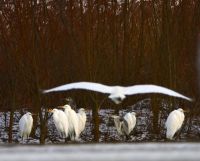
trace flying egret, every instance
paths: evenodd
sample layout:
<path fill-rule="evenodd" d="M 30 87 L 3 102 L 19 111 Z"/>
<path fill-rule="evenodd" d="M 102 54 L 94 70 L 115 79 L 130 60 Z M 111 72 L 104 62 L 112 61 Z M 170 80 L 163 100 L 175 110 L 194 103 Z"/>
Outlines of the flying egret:
<path fill-rule="evenodd" d="M 32 115 L 30 112 L 28 112 L 22 116 L 19 121 L 19 134 L 22 138 L 22 140 L 27 139 L 28 139 L 32 129 L 33 124 L 33 120 Z"/>
<path fill-rule="evenodd" d="M 167 88 L 155 85 L 137 85 L 125 87 L 121 86 L 109 86 L 97 83 L 89 82 L 77 82 L 75 83 L 71 83 L 59 86 L 51 89 L 45 90 L 43 90 L 43 93 L 55 92 L 62 91 L 70 90 L 75 89 L 79 89 L 95 91 L 107 94 L 111 94 L 109 96 L 109 98 L 117 104 L 121 103 L 126 97 L 126 95 L 142 94 L 149 93 L 159 93 L 182 98 L 187 100 L 192 101 L 192 99 L 185 96 L 172 90 L 168 89 Z"/>
<path fill-rule="evenodd" d="M 70 139 L 74 141 L 74 140 L 78 140 L 78 130 L 79 132 L 78 118 L 77 113 L 72 109 L 70 105 L 66 104 L 68 105 L 60 106 L 58 107 L 64 108 L 64 111 L 67 117 L 69 125 L 69 133 L 68 131 L 70 138 Z"/>
<path fill-rule="evenodd" d="M 174 135 L 175 135 L 175 134 L 181 127 L 183 123 L 185 117 L 184 113 L 185 111 L 181 108 L 178 109 L 173 111 L 169 114 L 169 115 L 165 124 L 167 129 L 166 136 L 166 138 L 172 140 Z"/>
<path fill-rule="evenodd" d="M 77 115 L 78 117 L 78 123 L 79 127 L 78 134 L 78 138 L 80 136 L 81 132 L 83 132 L 85 128 L 87 117 L 86 116 L 85 109 L 84 108 L 80 108 L 78 111 Z"/>
<path fill-rule="evenodd" d="M 53 110 L 51 109 L 50 108 L 49 112 L 53 113 L 53 120 L 56 127 L 56 128 L 60 134 L 61 137 L 66 138 L 68 137 L 68 131 L 69 125 L 68 120 L 65 114 L 62 110 L 59 110 L 54 108 Z"/>
<path fill-rule="evenodd" d="M 136 124 L 136 113 L 134 112 L 130 112 L 126 113 L 122 119 L 122 122 L 120 116 L 113 115 L 110 117 L 114 118 L 114 123 L 118 133 L 120 134 L 118 135 L 124 135 L 128 136 L 134 128 Z"/>

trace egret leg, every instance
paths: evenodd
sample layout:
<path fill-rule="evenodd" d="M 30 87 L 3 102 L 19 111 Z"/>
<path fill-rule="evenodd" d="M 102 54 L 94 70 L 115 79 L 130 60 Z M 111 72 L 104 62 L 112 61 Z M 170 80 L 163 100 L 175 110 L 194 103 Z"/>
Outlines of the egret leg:
<path fill-rule="evenodd" d="M 65 133 L 63 138 L 65 139 L 65 143 L 67 143 L 70 139 L 70 137 L 68 135 L 66 138 Z"/>
<path fill-rule="evenodd" d="M 180 129 L 180 131 L 179 129 L 175 135 L 177 136 L 173 137 L 176 139 L 174 140 L 180 139 L 180 134 L 181 136 L 182 129 Z"/>
<path fill-rule="evenodd" d="M 126 142 L 127 142 L 128 138 L 127 140 L 127 135 L 123 135 L 122 138 L 123 136 L 123 141 Z"/>
<path fill-rule="evenodd" d="M 19 134 L 17 137 L 17 142 L 20 143 Z"/>
<path fill-rule="evenodd" d="M 65 143 L 67 143 L 68 142 L 68 138 L 65 138 Z"/>
<path fill-rule="evenodd" d="M 125 138 L 126 136 L 126 138 L 127 143 L 130 139 L 131 138 L 130 135 L 126 135 Z"/>
<path fill-rule="evenodd" d="M 62 132 L 59 133 L 60 137 L 61 138 L 65 138 Z"/>
<path fill-rule="evenodd" d="M 22 135 L 22 145 L 24 141 L 24 137 Z"/>
<path fill-rule="evenodd" d="M 71 140 L 75 142 L 76 140 L 76 136 L 75 131 L 74 131 L 71 136 Z"/>
<path fill-rule="evenodd" d="M 27 145 L 29 141 L 29 138 L 27 138 L 26 141 Z"/>
<path fill-rule="evenodd" d="M 176 140 L 173 138 L 171 139 L 165 138 L 165 141 L 168 142 L 174 142 Z"/>

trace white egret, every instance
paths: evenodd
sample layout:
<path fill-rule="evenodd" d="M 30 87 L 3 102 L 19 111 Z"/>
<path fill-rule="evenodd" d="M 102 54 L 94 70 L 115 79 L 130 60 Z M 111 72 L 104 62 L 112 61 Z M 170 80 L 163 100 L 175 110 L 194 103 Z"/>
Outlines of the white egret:
<path fill-rule="evenodd" d="M 126 95 L 142 94 L 149 93 L 159 93 L 182 98 L 187 100 L 192 101 L 192 99 L 185 96 L 172 90 L 168 89 L 167 88 L 155 85 L 137 85 L 125 87 L 121 86 L 109 86 L 97 83 L 89 82 L 78 82 L 74 83 L 71 83 L 59 86 L 51 89 L 45 90 L 42 92 L 45 93 L 54 92 L 70 90 L 75 89 L 79 89 L 95 91 L 107 94 L 111 94 L 109 96 L 109 98 L 117 104 L 121 103 L 126 97 Z"/>
<path fill-rule="evenodd" d="M 78 117 L 78 123 L 79 127 L 78 134 L 78 138 L 80 136 L 81 132 L 83 132 L 85 128 L 87 117 L 86 116 L 85 109 L 84 108 L 80 108 L 78 111 L 77 115 Z"/>
<path fill-rule="evenodd" d="M 60 137 L 67 138 L 68 136 L 68 131 L 69 125 L 68 120 L 65 114 L 62 110 L 55 109 L 51 110 L 50 108 L 49 112 L 53 113 L 53 120 L 56 127 L 56 128 L 60 134 L 62 136 Z"/>
<path fill-rule="evenodd" d="M 175 134 L 181 127 L 183 123 L 185 117 L 184 112 L 185 111 L 181 108 L 178 109 L 173 111 L 169 114 L 169 115 L 165 124 L 167 129 L 166 136 L 166 138 L 172 140 L 174 135 L 175 135 Z"/>
<path fill-rule="evenodd" d="M 59 106 L 65 109 L 64 110 L 64 111 L 67 117 L 69 125 L 69 133 L 68 131 L 70 138 L 70 139 L 74 141 L 74 140 L 78 140 L 79 127 L 78 122 L 78 117 L 76 112 L 72 109 L 70 105 L 66 105 L 62 106 Z"/>
<path fill-rule="evenodd" d="M 136 113 L 134 112 L 130 112 L 126 113 L 122 119 L 122 122 L 120 116 L 113 115 L 110 117 L 114 118 L 114 123 L 118 133 L 120 134 L 118 135 L 124 135 L 128 136 L 134 128 L 136 124 Z"/>
<path fill-rule="evenodd" d="M 33 120 L 32 115 L 30 112 L 28 112 L 22 116 L 19 121 L 19 134 L 22 138 L 22 140 L 27 139 L 28 139 L 32 129 L 33 124 Z"/>

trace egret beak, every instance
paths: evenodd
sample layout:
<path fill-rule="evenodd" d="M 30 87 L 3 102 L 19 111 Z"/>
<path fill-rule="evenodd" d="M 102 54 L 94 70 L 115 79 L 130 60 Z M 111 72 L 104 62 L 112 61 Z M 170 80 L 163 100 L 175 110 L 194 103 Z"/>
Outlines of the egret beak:
<path fill-rule="evenodd" d="M 187 110 L 183 110 L 184 113 L 189 113 L 189 111 Z"/>
<path fill-rule="evenodd" d="M 32 113 L 32 115 L 36 115 L 38 114 Z"/>
<path fill-rule="evenodd" d="M 48 109 L 48 112 L 52 112 L 53 109 Z"/>

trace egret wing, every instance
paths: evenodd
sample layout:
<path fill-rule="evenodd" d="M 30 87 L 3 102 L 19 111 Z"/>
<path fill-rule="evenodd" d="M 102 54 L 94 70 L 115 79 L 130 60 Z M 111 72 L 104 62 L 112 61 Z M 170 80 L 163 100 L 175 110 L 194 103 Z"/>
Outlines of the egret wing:
<path fill-rule="evenodd" d="M 133 122 L 132 117 L 130 113 L 127 113 L 123 118 L 124 123 L 128 131 L 127 132 L 128 135 L 132 130 L 133 128 L 132 129 Z"/>
<path fill-rule="evenodd" d="M 120 121 L 120 117 L 115 115 L 113 115 L 112 118 L 114 118 L 114 124 L 116 128 L 118 133 L 120 134 L 118 135 L 123 135 L 122 128 L 122 122 Z"/>
<path fill-rule="evenodd" d="M 28 116 L 27 119 L 26 126 L 28 134 L 28 136 L 31 132 L 33 124 L 33 120 L 32 116 Z"/>
<path fill-rule="evenodd" d="M 61 91 L 65 91 L 75 89 L 79 89 L 88 90 L 95 91 L 103 93 L 111 93 L 112 87 L 98 83 L 86 82 L 77 82 L 75 83 L 71 83 L 63 85 L 53 88 L 47 90 L 43 90 L 43 93 L 56 92 Z"/>
<path fill-rule="evenodd" d="M 132 127 L 134 130 L 134 128 L 136 124 L 136 116 L 133 116 L 132 114 L 132 119 L 133 123 Z"/>
<path fill-rule="evenodd" d="M 172 96 L 177 97 L 179 97 L 185 99 L 189 101 L 192 101 L 192 99 L 181 94 L 170 89 L 163 87 L 155 85 L 134 85 L 136 86 L 124 87 L 124 94 L 127 95 L 141 94 L 150 93 L 159 93 Z"/>
<path fill-rule="evenodd" d="M 58 116 L 60 120 L 61 126 L 62 124 L 63 132 L 65 133 L 65 137 L 68 137 L 69 128 L 68 130 L 69 126 L 69 125 L 67 117 L 63 111 L 59 111 L 58 115 L 59 114 Z"/>
<path fill-rule="evenodd" d="M 175 111 L 172 111 L 169 115 L 165 124 L 167 129 L 170 131 L 177 131 L 179 128 L 179 124 L 180 124 L 178 116 L 179 114 L 178 115 L 177 110 L 173 110 Z"/>
<path fill-rule="evenodd" d="M 129 125 L 128 122 L 125 118 L 124 121 L 124 125 L 127 130 L 129 130 L 129 127 L 128 129 Z"/>
<path fill-rule="evenodd" d="M 25 129 L 23 128 L 25 128 L 26 120 L 25 115 L 23 115 L 19 121 L 19 122 L 20 135 L 22 135 L 22 134 Z"/>
<path fill-rule="evenodd" d="M 180 129 L 183 123 L 185 117 L 183 113 L 177 110 L 174 110 L 174 114 L 176 117 L 177 129 Z"/>
<path fill-rule="evenodd" d="M 80 125 L 80 129 L 79 130 L 80 132 L 84 131 L 86 124 L 87 117 L 85 112 L 82 111 L 82 109 L 81 107 L 78 111 L 77 116 L 78 114 L 78 118 Z"/>
<path fill-rule="evenodd" d="M 78 126 L 79 124 L 78 128 L 79 126 L 78 132 L 79 136 L 80 134 L 85 128 L 86 119 L 79 113 L 77 113 L 78 121 Z"/>

